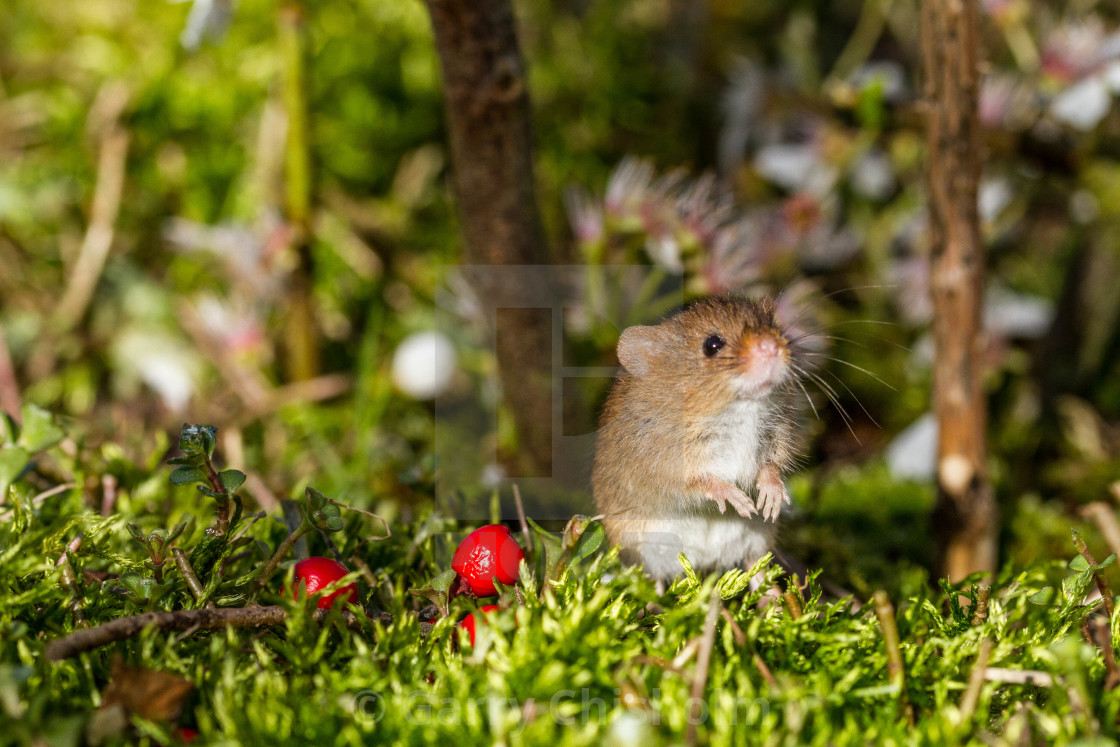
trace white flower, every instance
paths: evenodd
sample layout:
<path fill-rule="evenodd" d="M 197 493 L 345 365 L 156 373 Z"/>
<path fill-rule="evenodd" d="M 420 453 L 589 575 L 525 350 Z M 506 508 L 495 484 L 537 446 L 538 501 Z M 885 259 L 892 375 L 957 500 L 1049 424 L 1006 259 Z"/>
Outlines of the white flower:
<path fill-rule="evenodd" d="M 206 38 L 219 39 L 224 35 L 229 25 L 232 14 L 232 8 L 229 0 L 194 0 L 183 30 L 180 36 L 180 42 L 184 48 L 190 51 L 196 50 Z"/>
<path fill-rule="evenodd" d="M 1094 76 L 1082 80 L 1066 89 L 1052 100 L 1050 107 L 1051 114 L 1060 121 L 1081 131 L 1091 131 L 1107 114 L 1111 106 L 1111 96 L 1102 77 Z"/>
<path fill-rule="evenodd" d="M 169 410 L 179 413 L 185 409 L 195 391 L 200 365 L 198 359 L 186 344 L 158 330 L 134 329 L 126 331 L 117 338 L 113 347 L 113 357 L 116 369 L 126 386 L 138 379 L 156 392 Z"/>
<path fill-rule="evenodd" d="M 977 204 L 979 217 L 984 223 L 989 223 L 997 218 L 1010 203 L 1013 195 L 1011 186 L 1008 180 L 1002 177 L 984 178 L 979 186 Z"/>
<path fill-rule="evenodd" d="M 432 400 L 447 390 L 456 371 L 456 355 L 451 341 L 442 333 L 430 331 L 412 334 L 400 343 L 393 356 L 391 375 L 394 385 L 406 395 L 419 400 Z"/>
<path fill-rule="evenodd" d="M 645 246 L 646 251 L 654 263 L 674 274 L 680 274 L 684 270 L 681 258 L 681 248 L 675 236 L 668 231 L 657 235 L 648 235 Z"/>
<path fill-rule="evenodd" d="M 572 187 L 564 193 L 564 203 L 574 235 L 579 242 L 592 242 L 600 240 L 604 233 L 604 218 L 602 208 L 597 204 L 586 190 L 580 187 Z"/>
<path fill-rule="evenodd" d="M 754 168 L 765 178 L 791 191 L 802 191 L 815 173 L 822 165 L 816 148 L 810 144 L 798 144 L 778 143 L 765 146 L 756 153 L 754 160 Z"/>
<path fill-rule="evenodd" d="M 932 481 L 935 475 L 938 432 L 937 420 L 932 412 L 927 412 L 898 434 L 887 446 L 885 456 L 892 479 L 897 480 Z"/>
<path fill-rule="evenodd" d="M 908 94 L 905 71 L 901 65 L 892 61 L 881 60 L 867 63 L 854 72 L 851 77 L 851 82 L 854 88 L 861 92 L 865 91 L 874 86 L 879 86 L 885 101 L 898 101 L 904 99 Z"/>
<path fill-rule="evenodd" d="M 1050 327 L 1054 316 L 1053 303 L 1044 298 L 1017 293 L 997 286 L 989 287 L 985 298 L 984 317 L 984 330 L 994 337 L 1005 338 L 1032 339 L 1042 337 Z"/>
<path fill-rule="evenodd" d="M 1120 93 L 1120 60 L 1112 62 L 1106 66 L 1102 73 L 1102 78 L 1113 94 Z"/>
<path fill-rule="evenodd" d="M 895 187 L 895 178 L 891 161 L 888 155 L 881 150 L 873 148 L 863 155 L 854 166 L 850 175 L 850 181 L 853 189 L 859 194 L 869 199 L 876 200 L 882 200 L 889 196 Z"/>

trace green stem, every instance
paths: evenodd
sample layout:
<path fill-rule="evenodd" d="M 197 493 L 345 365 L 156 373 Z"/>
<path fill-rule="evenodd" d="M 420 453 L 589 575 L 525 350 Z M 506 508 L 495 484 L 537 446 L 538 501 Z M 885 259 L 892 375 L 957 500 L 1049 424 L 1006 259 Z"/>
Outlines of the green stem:
<path fill-rule="evenodd" d="M 201 601 L 204 596 L 204 589 L 196 574 L 195 574 L 185 553 L 180 548 L 173 548 L 172 551 L 174 561 L 193 596 L 197 601 Z M 212 602 L 206 606 L 213 607 Z"/>
<path fill-rule="evenodd" d="M 901 695 L 905 682 L 904 666 L 900 648 L 900 638 L 893 607 L 886 592 L 878 589 L 873 596 L 875 611 L 879 619 L 887 654 L 889 679 L 890 683 L 898 688 Z"/>
<path fill-rule="evenodd" d="M 217 505 L 216 520 L 214 531 L 217 536 L 223 537 L 227 534 L 230 521 L 229 517 L 230 503 L 228 492 L 217 471 L 213 465 L 210 456 L 204 454 L 202 466 L 211 489 L 215 492 L 224 494 L 226 498 L 216 498 Z"/>
<path fill-rule="evenodd" d="M 299 527 L 285 538 L 259 574 L 253 585 L 253 597 L 260 592 L 274 573 L 276 568 L 298 539 L 314 529 L 310 521 L 305 518 Z"/>
<path fill-rule="evenodd" d="M 315 378 L 319 368 L 319 352 L 311 296 L 312 175 L 306 78 L 306 37 L 305 10 L 301 2 L 286 3 L 279 13 L 278 36 L 283 74 L 283 102 L 287 120 L 287 136 L 285 156 L 285 217 L 296 234 L 293 244 L 297 249 L 299 262 L 291 277 L 288 298 L 288 314 L 285 326 L 287 354 L 287 372 L 290 379 L 297 381 Z"/>

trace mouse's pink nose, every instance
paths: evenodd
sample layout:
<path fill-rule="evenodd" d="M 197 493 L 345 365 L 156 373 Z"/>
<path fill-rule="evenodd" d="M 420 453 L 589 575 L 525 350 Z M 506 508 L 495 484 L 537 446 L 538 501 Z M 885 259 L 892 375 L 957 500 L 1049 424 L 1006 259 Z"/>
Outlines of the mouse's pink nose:
<path fill-rule="evenodd" d="M 767 357 L 776 357 L 780 355 L 781 351 L 781 347 L 776 339 L 769 337 L 764 337 L 757 342 L 755 348 L 758 354 Z"/>

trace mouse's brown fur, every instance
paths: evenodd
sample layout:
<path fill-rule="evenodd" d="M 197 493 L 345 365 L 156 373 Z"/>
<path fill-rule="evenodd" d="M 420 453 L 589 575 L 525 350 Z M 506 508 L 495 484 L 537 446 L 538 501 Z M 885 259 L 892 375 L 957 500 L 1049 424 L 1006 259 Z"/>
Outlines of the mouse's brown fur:
<path fill-rule="evenodd" d="M 652 576 L 666 578 L 679 569 L 674 548 L 687 554 L 695 565 L 712 567 L 751 563 L 771 546 L 779 505 L 789 500 L 781 478 L 796 460 L 795 375 L 789 356 L 789 344 L 775 322 L 773 301 L 713 297 L 696 303 L 654 327 L 632 327 L 623 332 L 617 352 L 626 372 L 618 377 L 602 412 L 592 479 L 595 499 L 611 542 L 622 545 L 625 557 L 644 561 Z M 715 355 L 704 355 L 706 341 L 717 337 L 725 343 Z M 734 510 L 724 513 L 728 502 Z"/>

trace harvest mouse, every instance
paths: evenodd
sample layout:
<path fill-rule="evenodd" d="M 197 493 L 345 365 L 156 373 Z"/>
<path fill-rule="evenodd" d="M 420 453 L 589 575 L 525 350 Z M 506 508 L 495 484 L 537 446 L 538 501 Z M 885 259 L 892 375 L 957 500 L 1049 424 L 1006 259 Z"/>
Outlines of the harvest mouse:
<path fill-rule="evenodd" d="M 594 499 L 611 543 L 621 546 L 623 560 L 641 563 L 649 575 L 661 583 L 682 572 L 676 556 L 683 551 L 698 572 L 750 566 L 772 547 L 781 505 L 790 499 L 782 477 L 795 460 L 795 400 L 797 364 L 791 360 L 790 343 L 776 324 L 774 301 L 722 297 L 701 300 L 654 326 L 633 326 L 623 332 L 616 351 L 625 371 L 616 380 L 602 412 L 592 476 Z"/>

